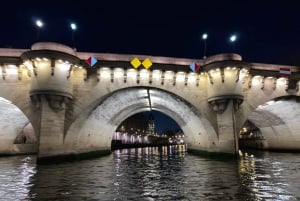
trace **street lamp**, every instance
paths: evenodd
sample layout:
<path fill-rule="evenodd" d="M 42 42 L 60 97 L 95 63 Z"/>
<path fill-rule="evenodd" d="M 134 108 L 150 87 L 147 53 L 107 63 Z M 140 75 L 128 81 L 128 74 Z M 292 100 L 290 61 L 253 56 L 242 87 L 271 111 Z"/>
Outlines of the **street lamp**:
<path fill-rule="evenodd" d="M 74 49 L 75 47 L 75 30 L 77 29 L 77 25 L 75 23 L 71 23 L 70 25 L 72 32 L 72 43 Z"/>
<path fill-rule="evenodd" d="M 230 37 L 230 41 L 232 44 L 232 48 L 234 52 L 235 47 L 234 46 L 235 40 L 236 42 L 237 36 L 235 35 L 231 35 Z"/>
<path fill-rule="evenodd" d="M 39 39 L 40 33 L 40 29 L 43 27 L 44 23 L 39 19 L 37 20 L 36 21 L 37 33 L 36 37 L 36 41 L 40 40 Z"/>
<path fill-rule="evenodd" d="M 202 38 L 204 42 L 204 55 L 203 57 L 205 60 L 206 56 L 207 42 L 206 42 L 208 35 L 207 33 L 203 33 L 202 36 Z"/>

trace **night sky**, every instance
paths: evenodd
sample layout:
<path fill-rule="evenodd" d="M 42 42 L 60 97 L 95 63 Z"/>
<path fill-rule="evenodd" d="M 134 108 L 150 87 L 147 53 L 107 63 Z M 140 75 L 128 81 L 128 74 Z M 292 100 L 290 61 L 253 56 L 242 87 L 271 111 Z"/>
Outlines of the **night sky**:
<path fill-rule="evenodd" d="M 232 45 L 229 41 L 230 34 L 237 34 L 238 39 L 235 43 L 235 52 L 241 55 L 245 61 L 254 62 L 279 64 L 300 66 L 300 1 L 271 1 L 262 0 L 216 1 L 212 0 L 202 1 L 152 1 L 118 1 L 62 0 L 40 1 L 28 0 L 24 1 L 10 0 L 5 0 L 1 2 L 0 19 L 0 47 L 25 48 L 29 49 L 36 40 L 37 30 L 35 24 L 35 19 L 41 19 L 45 24 L 40 33 L 40 40 L 61 43 L 72 46 L 72 32 L 70 28 L 70 22 L 76 22 L 78 27 L 75 33 L 75 45 L 77 51 L 88 52 L 116 53 L 127 54 L 141 54 L 185 58 L 192 58 L 199 59 L 203 57 L 204 42 L 201 38 L 202 33 L 207 32 L 209 36 L 207 40 L 207 55 L 231 52 L 233 51 Z"/>
<path fill-rule="evenodd" d="M 208 49 L 206 54 L 210 55 L 232 51 L 232 46 L 229 41 L 229 37 L 233 32 L 239 37 L 235 43 L 235 52 L 241 55 L 245 61 L 293 65 L 300 65 L 300 59 L 295 58 L 300 55 L 300 1 L 271 1 L 262 0 L 216 1 L 212 0 L 206 1 L 158 1 L 154 0 L 148 1 L 118 1 L 62 0 L 40 1 L 28 0 L 24 1 L 10 0 L 5 0 L 1 2 L 0 21 L 0 47 L 29 48 L 36 39 L 35 19 L 39 18 L 43 20 L 45 24 L 41 31 L 40 40 L 56 42 L 72 45 L 70 24 L 71 20 L 77 23 L 78 29 L 75 34 L 75 45 L 78 51 L 132 54 L 140 54 L 188 58 L 202 58 L 204 46 L 201 36 L 204 31 L 209 34 L 207 41 Z"/>

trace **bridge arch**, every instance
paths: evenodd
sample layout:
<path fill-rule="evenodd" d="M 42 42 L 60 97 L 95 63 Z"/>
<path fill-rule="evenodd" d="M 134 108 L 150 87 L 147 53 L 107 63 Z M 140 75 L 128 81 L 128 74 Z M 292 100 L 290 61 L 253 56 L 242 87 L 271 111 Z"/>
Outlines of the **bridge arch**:
<path fill-rule="evenodd" d="M 211 124 L 196 108 L 186 101 L 179 97 L 169 92 L 155 88 L 137 87 L 139 88 L 127 88 L 116 91 L 110 94 L 104 99 L 99 101 L 98 106 L 91 109 L 87 112 L 75 120 L 66 134 L 64 142 L 65 152 L 89 150 L 110 149 L 112 137 L 116 129 L 124 120 L 133 115 L 141 112 L 149 110 L 150 106 L 154 110 L 160 111 L 173 119 L 181 128 L 185 134 L 188 148 L 195 149 L 200 149 L 206 151 L 210 151 L 214 150 L 218 143 L 218 140 L 216 132 Z"/>
<path fill-rule="evenodd" d="M 4 98 L 0 97 L 0 112 L 1 110 L 0 117 L 0 155 L 24 154 L 33 153 L 37 153 L 37 138 L 34 131 L 33 127 L 31 123 L 24 113 L 15 105 L 10 101 Z"/>
<path fill-rule="evenodd" d="M 288 89 L 289 79 L 282 77 L 278 78 L 274 77 L 266 77 L 253 74 L 252 76 L 248 76 L 244 84 L 244 100 L 242 106 L 242 110 L 238 111 L 239 118 L 237 124 L 237 128 L 241 128 L 251 114 L 253 112 L 259 107 L 269 101 L 284 99 L 291 97 L 300 97 L 300 92 L 297 87 L 296 89 Z M 300 86 L 300 81 L 296 82 L 296 86 Z"/>
<path fill-rule="evenodd" d="M 300 122 L 300 117 L 299 96 L 292 95 L 290 96 L 284 96 L 278 97 L 259 106 L 248 116 L 248 120 L 250 121 L 259 129 L 262 136 L 264 145 L 263 149 L 274 150 L 295 150 L 299 151 L 300 134 L 299 133 L 300 129 L 299 120 Z M 251 147 L 248 140 L 248 142 L 246 145 Z"/>

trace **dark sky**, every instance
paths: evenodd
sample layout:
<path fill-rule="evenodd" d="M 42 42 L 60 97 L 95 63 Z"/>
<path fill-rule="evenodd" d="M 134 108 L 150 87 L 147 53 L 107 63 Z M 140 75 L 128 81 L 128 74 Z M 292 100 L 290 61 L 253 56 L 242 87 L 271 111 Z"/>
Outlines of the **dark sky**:
<path fill-rule="evenodd" d="M 70 22 L 77 22 L 78 28 L 75 33 L 75 45 L 78 51 L 110 53 L 135 54 L 140 54 L 198 59 L 203 57 L 204 42 L 201 38 L 202 33 L 207 32 L 209 35 L 207 41 L 207 55 L 232 52 L 232 45 L 229 41 L 229 36 L 233 33 L 237 34 L 238 38 L 235 44 L 235 52 L 241 55 L 245 61 L 254 62 L 293 65 L 300 66 L 300 1 L 292 0 L 288 1 L 260 0 L 216 1 L 212 0 L 200 1 L 177 0 L 169 1 L 164 0 L 138 1 L 123 0 L 117 1 L 111 0 L 107 1 L 58 0 L 45 1 L 39 0 L 3 0 L 0 6 L 0 47 L 29 48 L 36 40 L 36 33 L 35 20 L 39 18 L 44 21 L 45 25 L 40 32 L 40 40 L 57 42 L 72 46 L 72 33 L 70 27 Z M 173 125 L 172 121 L 165 121 L 164 126 Z M 158 115 L 158 120 L 163 118 Z"/>
<path fill-rule="evenodd" d="M 153 55 L 188 58 L 202 58 L 204 44 L 200 37 L 204 31 L 210 35 L 207 41 L 208 55 L 233 51 L 229 39 L 230 34 L 235 33 L 239 36 L 235 44 L 235 52 L 240 54 L 245 61 L 254 62 L 300 65 L 297 58 L 300 54 L 300 1 L 268 1 L 262 0 L 216 1 L 212 0 L 202 1 L 154 1 L 133 1 L 127 0 L 118 1 L 62 0 L 40 1 L 28 0 L 24 1 L 10 0 L 5 0 L 1 2 L 0 21 L 0 47 L 11 46 L 15 48 L 29 48 L 36 39 L 36 29 L 34 23 L 35 19 L 39 18 L 43 20 L 45 24 L 41 31 L 40 40 L 58 42 L 68 45 L 72 44 L 69 22 L 73 21 L 77 23 L 78 29 L 75 34 L 75 44 L 78 51 Z"/>

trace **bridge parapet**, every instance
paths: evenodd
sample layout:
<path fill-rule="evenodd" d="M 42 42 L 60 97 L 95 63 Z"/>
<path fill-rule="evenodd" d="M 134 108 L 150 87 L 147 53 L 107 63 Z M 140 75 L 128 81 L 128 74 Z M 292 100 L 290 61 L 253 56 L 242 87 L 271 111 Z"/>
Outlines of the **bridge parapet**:
<path fill-rule="evenodd" d="M 265 81 L 268 80 L 272 79 L 274 83 L 274 89 L 278 87 L 278 83 L 279 85 L 283 85 L 285 86 L 285 90 L 290 92 L 294 94 L 298 92 L 299 90 L 300 72 L 300 68 L 295 66 L 290 66 L 280 65 L 270 64 L 252 63 L 252 66 L 250 72 L 252 79 L 249 83 L 249 88 L 254 84 L 258 85 L 258 77 L 260 80 L 261 85 L 261 89 L 265 89 Z M 281 69 L 289 70 L 291 74 L 287 75 L 283 75 L 279 73 Z"/>
<path fill-rule="evenodd" d="M 32 45 L 31 48 L 32 51 L 37 50 L 47 50 L 61 52 L 71 55 L 76 56 L 76 52 L 75 49 L 69 47 L 62 44 L 55 43 L 51 42 L 39 42 Z"/>
<path fill-rule="evenodd" d="M 97 71 L 97 81 L 106 82 L 128 84 L 126 85 L 138 86 L 140 85 L 145 86 L 149 86 L 153 85 L 158 86 L 169 86 L 167 87 L 176 86 L 192 86 L 196 87 L 199 86 L 201 76 L 203 78 L 205 77 L 204 73 L 200 74 L 192 72 L 178 71 L 179 72 L 170 70 L 164 71 L 158 69 L 152 70 L 128 68 L 130 69 L 120 68 L 100 67 Z"/>
<path fill-rule="evenodd" d="M 236 54 L 216 54 L 218 55 L 214 55 L 206 58 L 203 63 L 205 65 L 209 65 L 207 64 L 214 63 L 224 61 L 241 61 L 242 59 L 242 57 L 240 55 Z"/>

